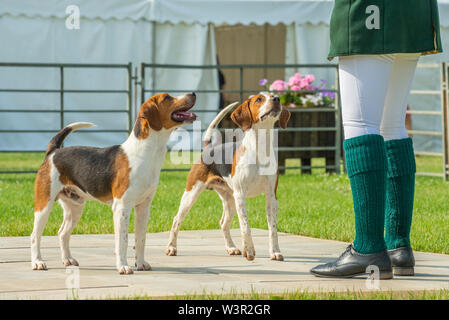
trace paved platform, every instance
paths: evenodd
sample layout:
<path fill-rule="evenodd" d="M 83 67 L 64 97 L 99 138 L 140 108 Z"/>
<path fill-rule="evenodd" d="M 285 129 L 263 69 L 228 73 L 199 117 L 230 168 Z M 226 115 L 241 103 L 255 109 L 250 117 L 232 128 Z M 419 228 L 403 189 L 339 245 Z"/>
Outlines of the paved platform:
<path fill-rule="evenodd" d="M 240 256 L 228 256 L 224 249 L 224 241 L 220 230 L 194 231 L 181 231 L 178 242 L 178 256 L 168 257 L 164 252 L 168 236 L 168 232 L 147 234 L 146 260 L 152 265 L 153 271 L 136 272 L 132 275 L 119 275 L 114 267 L 113 243 L 113 235 L 73 235 L 71 242 L 72 254 L 79 262 L 79 290 L 68 290 L 67 285 L 76 283 L 76 275 L 73 270 L 68 273 L 61 263 L 59 245 L 57 237 L 44 237 L 42 241 L 42 253 L 49 269 L 45 271 L 31 271 L 29 241 L 29 237 L 14 237 L 0 238 L 0 299 L 50 299 L 85 298 L 117 298 L 128 296 L 146 295 L 158 297 L 187 294 L 245 292 L 273 293 L 298 290 L 319 291 L 373 290 L 366 286 L 366 279 L 334 279 L 316 278 L 309 273 L 310 268 L 318 264 L 328 262 L 336 258 L 346 247 L 348 243 L 317 239 L 281 233 L 279 237 L 280 246 L 285 258 L 283 262 L 269 260 L 267 230 L 252 229 L 256 250 L 256 259 L 250 263 Z M 449 255 L 444 255 L 416 252 L 416 275 L 412 277 L 396 277 L 392 280 L 382 280 L 379 284 L 379 290 L 413 291 L 418 290 L 449 289 Z M 129 263 L 134 264 L 133 235 L 130 234 Z M 240 243 L 239 230 L 231 230 L 236 244 Z"/>

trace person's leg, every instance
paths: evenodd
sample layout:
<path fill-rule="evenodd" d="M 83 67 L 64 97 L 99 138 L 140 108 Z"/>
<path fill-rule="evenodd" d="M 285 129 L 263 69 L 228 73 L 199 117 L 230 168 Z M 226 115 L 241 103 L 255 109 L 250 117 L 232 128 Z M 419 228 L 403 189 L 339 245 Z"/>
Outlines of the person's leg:
<path fill-rule="evenodd" d="M 318 266 L 312 269 L 312 273 L 318 276 L 337 277 L 345 277 L 367 272 L 365 268 L 371 265 L 378 265 L 381 278 L 391 278 L 391 265 L 385 249 L 384 234 L 384 217 L 387 162 L 383 138 L 380 134 L 380 127 L 393 61 L 393 56 L 351 56 L 340 58 L 339 64 L 342 111 L 345 139 L 344 146 L 348 176 L 350 181 L 354 204 L 356 236 L 354 242 L 336 262 Z"/>
<path fill-rule="evenodd" d="M 400 54 L 395 55 L 389 87 L 386 98 L 383 117 L 380 130 L 384 138 L 388 165 L 386 191 L 385 226 L 385 240 L 388 251 L 403 248 L 400 261 L 391 260 L 395 268 L 395 261 L 404 267 L 402 271 L 406 271 L 407 275 L 413 274 L 413 255 L 410 249 L 410 232 L 412 220 L 416 166 L 412 140 L 408 136 L 405 126 L 407 100 L 419 57 L 419 54 Z"/>
<path fill-rule="evenodd" d="M 393 54 L 394 59 L 392 66 L 391 74 L 385 99 L 384 108 L 380 129 L 380 134 L 384 137 L 384 141 L 405 139 L 409 137 L 405 125 L 406 111 L 408 98 L 411 86 L 420 54 Z"/>
<path fill-rule="evenodd" d="M 380 135 L 380 128 L 382 120 L 383 110 L 386 97 L 394 59 L 392 55 L 358 55 L 358 56 L 339 57 L 339 69 L 340 91 L 342 106 L 342 114 L 345 140 L 365 135 L 371 134 Z"/>
<path fill-rule="evenodd" d="M 384 149 L 384 142 L 380 132 L 383 110 L 393 63 L 393 56 L 357 56 L 353 57 L 340 58 L 339 64 L 343 122 L 345 135 L 344 145 L 347 169 L 351 185 L 355 215 L 355 222 L 356 236 L 353 244 L 356 251 L 363 254 L 375 253 L 385 249 L 384 236 L 384 218 L 386 171 L 386 157 Z"/>

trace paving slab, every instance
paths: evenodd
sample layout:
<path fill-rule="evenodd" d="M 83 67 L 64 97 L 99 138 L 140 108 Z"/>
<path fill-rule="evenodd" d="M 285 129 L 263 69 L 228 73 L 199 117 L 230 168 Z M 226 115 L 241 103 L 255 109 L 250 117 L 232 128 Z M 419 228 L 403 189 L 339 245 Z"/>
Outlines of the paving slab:
<path fill-rule="evenodd" d="M 211 293 L 277 293 L 300 290 L 307 291 L 345 291 L 349 290 L 366 291 L 378 290 L 411 291 L 442 289 L 449 289 L 449 255 L 415 252 L 416 265 L 414 277 L 396 277 L 391 280 L 381 280 L 376 290 L 374 282 L 367 286 L 366 277 L 351 279 L 331 279 L 315 277 L 308 272 L 315 265 L 331 261 L 339 256 L 348 244 L 343 242 L 318 239 L 282 233 L 279 234 L 279 242 L 285 261 L 270 261 L 268 251 L 268 234 L 267 230 L 251 229 L 256 250 L 256 259 L 250 262 L 240 256 L 228 256 L 224 249 L 224 239 L 220 230 L 189 231 L 181 231 L 178 240 L 178 256 L 170 257 L 164 254 L 169 232 L 147 234 L 146 259 L 152 266 L 153 271 L 137 271 L 132 275 L 119 275 L 114 267 L 115 259 L 113 252 L 114 244 L 114 236 L 110 234 L 104 235 L 73 235 L 71 239 L 71 252 L 80 264 L 79 270 L 67 269 L 61 265 L 58 238 L 53 236 L 42 237 L 42 253 L 49 269 L 45 271 L 31 271 L 29 237 L 0 237 L 0 299 L 56 299 L 117 298 L 144 295 L 155 297 L 163 297 L 177 295 Z M 130 234 L 128 256 L 130 265 L 134 264 L 134 235 Z M 240 231 L 236 229 L 231 232 L 236 244 L 241 242 Z M 79 289 L 69 289 L 73 285 L 77 285 L 79 279 Z"/>

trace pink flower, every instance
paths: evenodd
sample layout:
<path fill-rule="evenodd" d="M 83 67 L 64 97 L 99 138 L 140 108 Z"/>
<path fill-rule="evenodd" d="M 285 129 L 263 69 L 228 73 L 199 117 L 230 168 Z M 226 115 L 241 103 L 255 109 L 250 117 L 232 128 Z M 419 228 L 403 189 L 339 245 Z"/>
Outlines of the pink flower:
<path fill-rule="evenodd" d="M 299 85 L 294 85 L 289 88 L 294 91 L 298 91 L 302 89 L 301 88 Z"/>
<path fill-rule="evenodd" d="M 277 80 L 273 82 L 271 86 L 271 89 L 278 91 L 282 91 L 287 89 L 288 88 L 287 83 L 282 80 Z"/>
<path fill-rule="evenodd" d="M 305 78 L 301 79 L 301 80 L 299 85 L 301 89 L 307 88 L 309 85 L 309 81 Z"/>
<path fill-rule="evenodd" d="M 315 76 L 311 74 L 309 74 L 305 76 L 305 78 L 308 82 L 309 84 L 313 82 L 315 80 Z"/>
<path fill-rule="evenodd" d="M 299 86 L 302 79 L 302 75 L 298 72 L 293 75 L 293 76 L 289 78 L 288 84 L 290 87 L 293 86 Z"/>
<path fill-rule="evenodd" d="M 299 85 L 299 81 L 301 81 L 293 76 L 289 78 L 288 85 L 290 87 Z"/>

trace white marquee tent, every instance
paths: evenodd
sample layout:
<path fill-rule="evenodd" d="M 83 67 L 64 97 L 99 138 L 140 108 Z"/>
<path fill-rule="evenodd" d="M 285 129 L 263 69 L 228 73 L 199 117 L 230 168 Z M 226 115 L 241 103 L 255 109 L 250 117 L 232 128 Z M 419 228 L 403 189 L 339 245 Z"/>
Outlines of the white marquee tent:
<path fill-rule="evenodd" d="M 202 65 L 216 64 L 214 27 L 223 24 L 285 24 L 287 28 L 285 63 L 325 63 L 328 47 L 328 27 L 333 1 L 317 0 L 110 0 L 3 0 L 0 9 L 0 62 L 75 63 L 131 63 L 136 66 L 143 62 Z M 60 75 L 57 69 L 1 67 L 0 72 L 0 88 L 26 88 L 53 89 L 59 87 Z M 157 88 L 186 89 L 218 89 L 216 70 L 168 70 L 156 69 Z M 102 88 L 108 90 L 126 87 L 126 76 L 118 71 L 107 70 L 100 72 L 73 69 L 65 74 L 64 85 L 71 89 Z M 0 126 L 2 130 L 34 129 L 59 130 L 59 114 L 45 113 L 0 114 Z M 23 109 L 58 108 L 60 96 L 55 93 L 33 93 L 19 94 L 0 92 L 0 109 L 18 108 Z M 65 94 L 64 103 L 68 109 L 111 108 L 123 108 L 127 102 L 126 96 L 94 94 L 76 95 Z M 24 134 L 0 133 L 0 150 L 44 149 L 52 134 Z M 87 120 L 97 123 L 97 129 L 127 128 L 122 114 L 69 113 L 65 119 L 66 124 L 75 121 Z M 119 143 L 125 138 L 124 134 L 98 133 L 92 134 L 87 133 L 72 136 L 69 144 L 107 145 Z M 449 0 L 439 0 L 441 26 L 444 47 L 449 48 Z M 80 28 L 71 30 L 66 27 L 66 7 L 76 5 L 80 11 Z M 417 76 L 415 83 L 419 88 L 438 87 L 438 71 Z M 197 103 L 197 109 L 215 109 L 218 104 L 218 94 L 201 94 Z M 449 50 L 443 54 L 426 57 L 421 61 L 449 61 Z M 415 121 L 417 126 L 434 127 L 440 125 L 440 120 L 428 119 L 424 122 Z M 421 140 L 421 148 L 432 149 L 438 147 L 438 141 Z M 425 99 L 421 102 L 434 108 L 440 103 Z M 214 115 L 203 116 L 206 123 Z"/>

